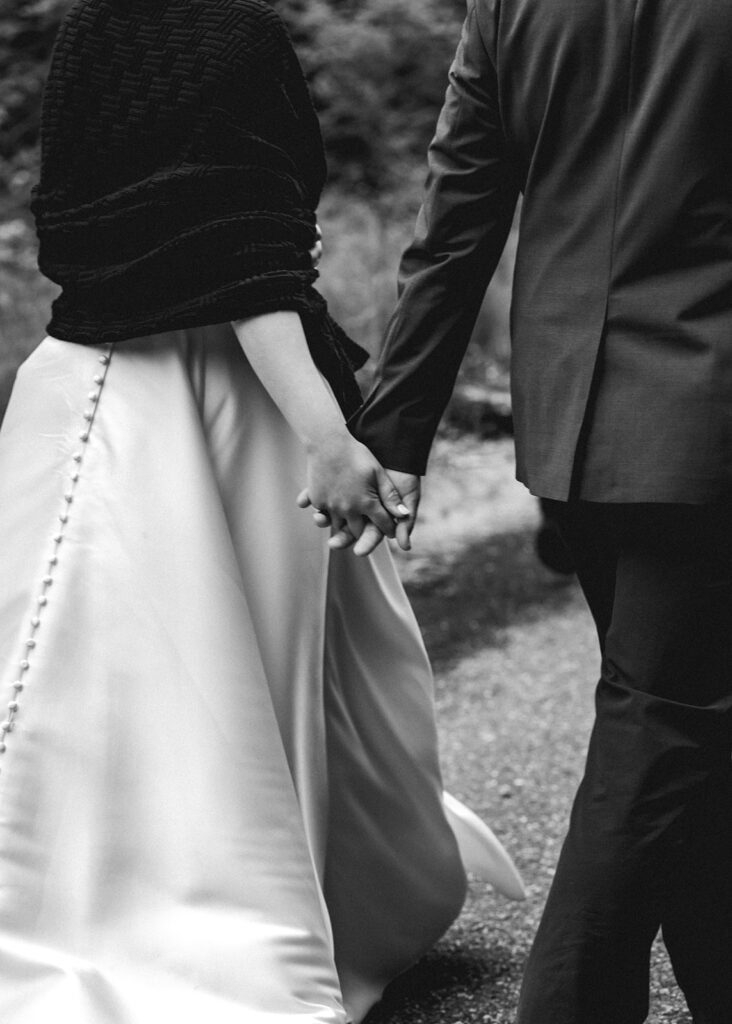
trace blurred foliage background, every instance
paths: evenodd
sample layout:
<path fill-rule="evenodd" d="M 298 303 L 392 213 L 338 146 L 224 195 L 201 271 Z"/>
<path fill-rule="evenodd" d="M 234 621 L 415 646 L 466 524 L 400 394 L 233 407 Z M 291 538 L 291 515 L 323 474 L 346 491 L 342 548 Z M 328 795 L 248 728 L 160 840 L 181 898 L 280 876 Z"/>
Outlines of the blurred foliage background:
<path fill-rule="evenodd" d="M 329 159 L 330 181 L 319 213 L 326 245 L 321 284 L 336 315 L 350 333 L 376 355 L 395 299 L 396 270 L 400 253 L 408 241 L 420 199 L 426 152 L 445 91 L 447 73 L 459 36 L 466 3 L 461 0 L 271 0 L 286 21 L 305 70 L 320 117 Z M 44 80 L 57 26 L 72 0 L 0 0 L 0 401 L 17 364 L 41 336 L 55 288 L 36 272 L 34 235 L 28 209 L 29 193 L 37 175 L 40 108 Z M 514 233 L 487 297 L 461 376 L 460 389 L 504 394 L 508 363 L 508 314 Z"/>

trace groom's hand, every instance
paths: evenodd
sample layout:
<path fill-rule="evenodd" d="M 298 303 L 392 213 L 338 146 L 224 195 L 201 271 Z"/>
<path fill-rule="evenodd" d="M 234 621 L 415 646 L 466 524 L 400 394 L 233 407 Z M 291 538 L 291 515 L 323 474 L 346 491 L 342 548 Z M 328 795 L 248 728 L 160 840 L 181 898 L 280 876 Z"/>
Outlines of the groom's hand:
<path fill-rule="evenodd" d="M 386 473 L 400 495 L 402 502 L 409 512 L 409 517 L 400 519 L 397 524 L 396 531 L 396 539 L 401 548 L 408 551 L 411 547 L 411 534 L 416 524 L 421 497 L 421 478 L 417 475 L 395 470 L 387 469 Z"/>

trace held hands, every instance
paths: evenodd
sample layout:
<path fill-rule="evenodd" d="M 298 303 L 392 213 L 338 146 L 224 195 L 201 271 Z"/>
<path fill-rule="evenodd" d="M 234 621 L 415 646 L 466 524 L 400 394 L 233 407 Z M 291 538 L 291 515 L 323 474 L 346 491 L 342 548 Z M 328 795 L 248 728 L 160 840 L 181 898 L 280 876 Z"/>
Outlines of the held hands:
<path fill-rule="evenodd" d="M 420 489 L 419 477 L 401 473 L 387 473 L 367 448 L 349 435 L 339 435 L 308 452 L 308 471 L 307 486 L 297 498 L 300 508 L 315 507 L 314 520 L 319 527 L 331 529 L 330 548 L 343 549 L 353 546 L 354 554 L 362 556 L 370 554 L 385 537 L 395 538 L 404 551 L 410 548 L 410 537 L 419 503 Z"/>
<path fill-rule="evenodd" d="M 366 556 L 376 549 L 385 536 L 396 539 L 400 547 L 409 551 L 411 533 L 414 526 L 420 498 L 420 478 L 403 473 L 387 473 L 369 450 L 345 430 L 329 432 L 324 441 L 322 431 L 318 431 L 319 442 L 308 445 L 307 487 L 298 496 L 297 503 L 301 508 L 314 507 L 313 517 L 317 527 L 331 529 L 329 545 L 333 550 L 352 547 L 355 555 Z M 318 269 L 323 253 L 322 230 L 315 224 L 315 241 L 310 253 L 313 268 Z"/>
<path fill-rule="evenodd" d="M 421 492 L 421 481 L 419 476 L 389 469 L 386 473 L 403 501 L 400 507 L 408 509 L 409 515 L 401 517 L 395 524 L 395 536 L 398 544 L 404 551 L 411 550 L 411 534 L 416 524 Z M 331 538 L 329 543 L 332 548 L 345 549 L 354 545 L 354 553 L 358 555 L 369 555 L 381 542 L 384 536 L 373 523 L 367 523 L 358 542 L 346 526 L 338 530 L 333 529 L 330 517 L 326 510 L 316 509 L 313 516 L 316 525 L 322 528 L 331 527 Z"/>

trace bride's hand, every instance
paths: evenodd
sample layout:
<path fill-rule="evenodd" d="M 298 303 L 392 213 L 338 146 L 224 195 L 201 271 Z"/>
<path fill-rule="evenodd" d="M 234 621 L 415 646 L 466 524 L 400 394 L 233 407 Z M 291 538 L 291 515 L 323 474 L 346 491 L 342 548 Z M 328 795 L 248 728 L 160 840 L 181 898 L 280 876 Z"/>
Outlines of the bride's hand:
<path fill-rule="evenodd" d="M 330 543 L 333 548 L 347 547 L 355 542 L 354 553 L 360 555 L 370 554 L 385 536 L 395 537 L 397 523 L 409 519 L 409 510 L 388 475 L 368 449 L 350 435 L 344 434 L 331 438 L 308 451 L 307 488 L 297 497 L 300 507 L 314 506 L 317 525 L 330 526 L 333 533 Z"/>
<path fill-rule="evenodd" d="M 330 523 L 329 517 L 320 513 L 315 513 L 314 519 L 328 520 L 317 525 L 331 526 L 331 535 L 328 546 L 335 550 L 344 550 L 351 548 L 356 556 L 366 556 L 371 554 L 384 539 L 384 534 L 370 521 L 364 519 L 364 527 L 360 537 L 355 538 L 346 524 L 342 525 L 340 529 L 335 529 Z M 397 524 L 397 534 L 400 529 Z"/>
<path fill-rule="evenodd" d="M 400 518 L 396 526 L 396 539 L 399 546 L 406 551 L 411 549 L 411 534 L 416 523 L 421 496 L 421 478 L 417 475 L 389 469 L 387 473 L 398 492 L 404 507 L 408 508 L 409 516 Z M 383 535 L 373 523 L 367 523 L 360 537 L 356 540 L 346 525 L 339 530 L 335 530 L 328 514 L 321 511 L 315 511 L 314 516 L 315 524 L 322 528 L 331 527 L 331 547 L 343 549 L 353 546 L 355 554 L 370 554 L 383 539 Z"/>
<path fill-rule="evenodd" d="M 411 534 L 415 526 L 421 497 L 421 478 L 416 475 L 389 469 L 387 473 L 398 492 L 404 507 L 408 510 L 409 516 L 400 518 L 396 525 L 396 542 L 405 551 L 411 550 Z M 347 548 L 354 545 L 354 554 L 370 554 L 384 538 L 373 523 L 368 523 L 360 537 L 354 544 L 354 539 L 347 528 L 332 532 L 331 547 Z M 316 512 L 314 517 L 319 526 L 330 526 L 328 517 Z"/>

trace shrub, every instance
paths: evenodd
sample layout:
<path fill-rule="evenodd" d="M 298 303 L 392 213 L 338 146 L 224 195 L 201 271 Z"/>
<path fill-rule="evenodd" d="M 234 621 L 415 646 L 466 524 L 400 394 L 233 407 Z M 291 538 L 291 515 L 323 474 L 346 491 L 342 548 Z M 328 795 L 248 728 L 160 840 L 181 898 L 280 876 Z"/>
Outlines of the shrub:
<path fill-rule="evenodd" d="M 326 141 L 332 180 L 375 195 L 402 186 L 416 160 L 422 161 L 445 90 L 447 72 L 458 38 L 463 5 L 452 0 L 314 0 L 280 0 L 276 5 L 289 23 L 310 83 Z"/>

